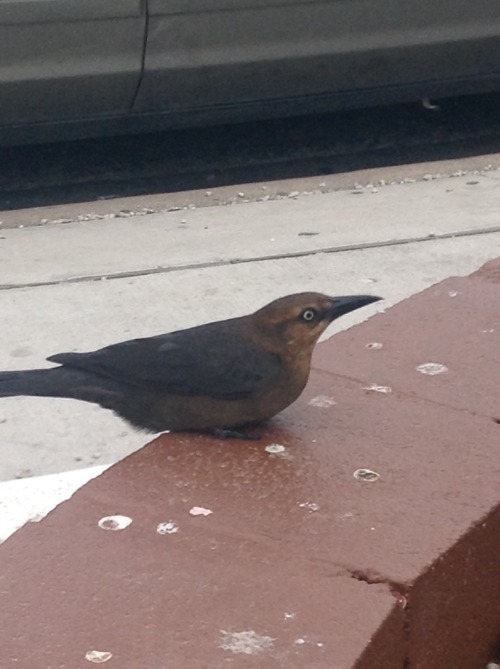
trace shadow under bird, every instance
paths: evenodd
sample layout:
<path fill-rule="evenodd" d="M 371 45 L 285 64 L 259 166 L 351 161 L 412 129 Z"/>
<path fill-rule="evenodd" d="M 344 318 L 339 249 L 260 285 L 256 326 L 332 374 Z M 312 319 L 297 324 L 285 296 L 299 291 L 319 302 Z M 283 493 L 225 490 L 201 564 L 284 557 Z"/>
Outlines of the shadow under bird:
<path fill-rule="evenodd" d="M 158 432 L 167 431 L 226 431 L 230 437 L 232 430 L 264 421 L 274 416 L 298 398 L 307 383 L 313 349 L 320 335 L 338 317 L 375 302 L 382 298 L 365 295 L 336 297 L 311 292 L 291 295 L 275 300 L 252 314 L 151 337 L 129 340 L 88 353 L 59 353 L 47 359 L 60 365 L 54 368 L 0 372 L 0 397 L 19 396 L 40 396 L 77 399 L 97 404 L 116 413 L 137 428 Z"/>

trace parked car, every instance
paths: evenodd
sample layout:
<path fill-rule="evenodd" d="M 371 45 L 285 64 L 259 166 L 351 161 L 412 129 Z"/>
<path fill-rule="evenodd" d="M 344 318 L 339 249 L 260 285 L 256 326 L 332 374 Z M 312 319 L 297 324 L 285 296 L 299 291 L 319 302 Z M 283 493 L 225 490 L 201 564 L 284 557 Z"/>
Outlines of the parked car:
<path fill-rule="evenodd" d="M 498 0 L 271 0 L 0 0 L 0 143 L 36 142 L 291 115 L 500 89 L 500 14 Z"/>

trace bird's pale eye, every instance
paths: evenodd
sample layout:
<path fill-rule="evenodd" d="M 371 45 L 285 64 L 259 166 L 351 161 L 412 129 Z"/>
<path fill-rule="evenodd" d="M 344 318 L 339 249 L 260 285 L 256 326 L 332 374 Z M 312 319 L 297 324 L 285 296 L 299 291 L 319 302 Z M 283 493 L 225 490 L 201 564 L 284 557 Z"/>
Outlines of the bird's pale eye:
<path fill-rule="evenodd" d="M 304 321 L 309 323 L 315 320 L 317 315 L 317 311 L 315 309 L 311 308 L 306 308 L 301 314 L 301 319 Z"/>

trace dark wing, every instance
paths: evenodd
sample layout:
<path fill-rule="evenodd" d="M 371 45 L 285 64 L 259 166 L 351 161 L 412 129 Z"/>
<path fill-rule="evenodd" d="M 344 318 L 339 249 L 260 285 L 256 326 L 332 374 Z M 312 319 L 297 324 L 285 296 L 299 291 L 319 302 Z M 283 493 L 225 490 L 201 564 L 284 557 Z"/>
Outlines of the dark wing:
<path fill-rule="evenodd" d="M 234 399 L 248 397 L 278 375 L 281 368 L 281 358 L 276 354 L 259 348 L 238 334 L 215 326 L 220 324 L 212 324 L 149 338 L 131 340 L 88 353 L 64 353 L 51 356 L 48 360 L 67 366 L 85 370 L 129 384 L 163 392 L 184 395 L 205 395 L 219 398 Z"/>

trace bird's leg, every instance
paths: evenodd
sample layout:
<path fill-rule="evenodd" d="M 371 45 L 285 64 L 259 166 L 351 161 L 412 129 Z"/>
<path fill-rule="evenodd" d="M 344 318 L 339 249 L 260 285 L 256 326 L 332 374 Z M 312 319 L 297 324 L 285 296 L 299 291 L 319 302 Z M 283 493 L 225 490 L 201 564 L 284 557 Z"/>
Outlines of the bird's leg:
<path fill-rule="evenodd" d="M 255 441 L 260 440 L 261 436 L 260 434 L 255 434 L 243 432 L 235 430 L 220 428 L 214 428 L 208 431 L 209 433 L 218 438 L 223 439 L 233 439 L 250 440 Z"/>

